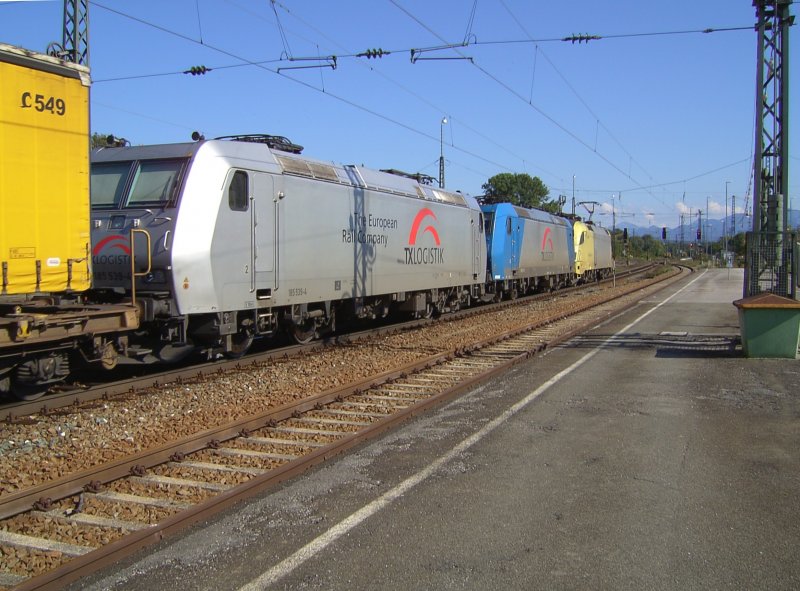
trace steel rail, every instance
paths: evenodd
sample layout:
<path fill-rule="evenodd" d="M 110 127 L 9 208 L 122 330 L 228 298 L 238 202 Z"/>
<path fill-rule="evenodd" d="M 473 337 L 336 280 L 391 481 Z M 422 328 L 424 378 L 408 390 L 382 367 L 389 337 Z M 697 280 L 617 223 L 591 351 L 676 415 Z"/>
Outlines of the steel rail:
<path fill-rule="evenodd" d="M 191 453 L 207 447 L 208 442 L 227 439 L 243 431 L 262 427 L 270 422 L 283 420 L 298 412 L 304 412 L 320 404 L 325 404 L 340 397 L 383 384 L 421 368 L 440 363 L 444 360 L 491 345 L 504 338 L 543 327 L 565 317 L 564 313 L 557 313 L 510 333 L 476 343 L 469 351 L 461 350 L 439 353 L 396 369 L 337 388 L 248 417 L 236 421 L 227 425 L 206 430 L 177 441 L 152 449 L 142 451 L 127 457 L 75 473 L 54 481 L 11 493 L 0 497 L 0 520 L 28 510 L 37 503 L 47 505 L 47 499 L 58 499 L 77 494 L 98 482 L 105 483 L 126 476 L 137 466 L 148 468 L 164 462 L 177 453 Z M 627 291 L 622 294 L 604 298 L 600 304 L 595 302 L 575 308 L 569 315 L 574 315 L 625 295 Z M 236 362 L 232 367 L 240 369 L 255 362 L 244 365 Z M 214 366 L 214 373 L 222 370 Z M 641 286 L 637 286 L 630 291 L 637 291 Z"/>
<path fill-rule="evenodd" d="M 433 322 L 457 320 L 469 316 L 489 313 L 506 307 L 550 298 L 554 293 L 543 293 L 458 311 L 436 320 L 415 320 L 342 335 L 306 345 L 293 345 L 251 354 L 239 359 L 213 361 L 182 368 L 170 368 L 166 370 L 149 371 L 147 376 L 124 379 L 91 387 L 85 390 L 75 389 L 53 393 L 33 401 L 15 401 L 0 406 L 0 420 L 9 423 L 30 421 L 29 416 L 58 413 L 62 409 L 66 412 L 71 412 L 70 408 L 97 401 L 106 401 L 116 397 L 130 395 L 139 391 L 169 383 L 179 383 L 183 380 L 199 379 L 206 375 L 236 369 L 246 369 L 276 359 L 288 358 L 303 353 L 310 353 L 341 342 L 352 342 L 429 325 Z M 600 282 L 558 290 L 555 294 L 559 296 L 580 290 L 645 273 L 658 265 L 656 262 L 632 268 Z M 149 368 L 142 366 L 143 371 Z"/>
<path fill-rule="evenodd" d="M 535 348 L 515 355 L 443 391 L 360 429 L 288 463 L 271 470 L 193 507 L 165 519 L 158 524 L 132 532 L 114 543 L 102 546 L 59 567 L 22 583 L 15 589 L 24 590 L 56 589 L 203 519 L 231 505 L 302 473 L 312 467 L 422 412 L 451 398 L 543 349 L 575 336 L 598 319 L 594 314 L 589 320 Z M 54 483 L 19 493 L 0 505 L 2 513 L 7 513 L 12 506 L 16 510 L 30 504 L 37 495 L 70 496 L 82 491 L 87 486 L 95 486 L 98 480 L 107 482 L 127 475 L 141 466 L 160 464 L 174 458 L 176 453 L 191 453 L 208 447 L 209 443 L 239 436 L 249 431 L 274 425 L 278 421 L 296 417 L 301 413 L 387 383 L 426 368 L 436 367 L 458 356 L 464 356 L 508 340 L 515 335 L 537 330 L 563 318 L 564 314 L 554 315 L 508 334 L 486 340 L 468 349 L 433 355 L 423 360 L 338 389 L 333 389 L 310 398 L 188 437 L 174 444 L 147 451 L 96 469 L 88 470 Z M 568 316 L 574 316 L 616 300 L 642 288 L 637 285 L 621 294 L 582 307 Z M 604 314 L 613 314 L 616 308 Z"/>

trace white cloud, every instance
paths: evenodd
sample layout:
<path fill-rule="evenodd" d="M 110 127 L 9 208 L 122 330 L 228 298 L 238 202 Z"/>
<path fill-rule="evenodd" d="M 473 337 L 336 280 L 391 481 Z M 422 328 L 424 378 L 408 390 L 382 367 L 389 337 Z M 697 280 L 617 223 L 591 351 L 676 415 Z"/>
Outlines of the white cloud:
<path fill-rule="evenodd" d="M 711 215 L 720 215 L 724 216 L 725 212 L 725 208 L 724 204 L 720 204 L 719 202 L 713 201 L 708 202 L 708 208 Z"/>

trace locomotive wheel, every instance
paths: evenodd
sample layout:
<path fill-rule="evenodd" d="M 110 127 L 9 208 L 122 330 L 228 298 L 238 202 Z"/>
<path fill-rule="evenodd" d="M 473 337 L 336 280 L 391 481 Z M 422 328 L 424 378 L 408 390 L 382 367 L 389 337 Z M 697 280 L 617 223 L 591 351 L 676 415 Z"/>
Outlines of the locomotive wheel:
<path fill-rule="evenodd" d="M 308 320 L 302 324 L 292 323 L 289 328 L 289 332 L 296 343 L 303 345 L 310 343 L 315 338 L 316 332 L 316 327 L 313 320 Z"/>
<path fill-rule="evenodd" d="M 159 360 L 165 363 L 176 363 L 181 361 L 197 350 L 195 346 L 190 344 L 177 345 L 169 344 L 164 346 L 158 351 L 157 356 Z"/>
<path fill-rule="evenodd" d="M 430 319 L 434 316 L 435 308 L 433 304 L 427 302 L 425 310 L 416 313 L 415 318 L 424 319 Z"/>
<path fill-rule="evenodd" d="M 251 332 L 242 330 L 234 335 L 231 335 L 230 348 L 223 353 L 228 359 L 237 359 L 243 356 L 250 348 L 254 341 L 254 336 Z"/>
<path fill-rule="evenodd" d="M 12 386 L 12 392 L 15 398 L 21 401 L 32 401 L 42 397 L 48 390 L 51 384 L 28 384 L 22 385 L 16 384 Z"/>

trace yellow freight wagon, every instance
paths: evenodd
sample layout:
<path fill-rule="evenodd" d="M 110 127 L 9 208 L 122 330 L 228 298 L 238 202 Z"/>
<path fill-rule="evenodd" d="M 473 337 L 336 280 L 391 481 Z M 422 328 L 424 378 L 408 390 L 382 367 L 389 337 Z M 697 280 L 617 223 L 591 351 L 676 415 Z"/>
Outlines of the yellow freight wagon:
<path fill-rule="evenodd" d="M 2 265 L 2 284 L 0 296 L 87 290 L 90 284 L 89 99 L 89 68 L 0 43 L 0 261 Z"/>

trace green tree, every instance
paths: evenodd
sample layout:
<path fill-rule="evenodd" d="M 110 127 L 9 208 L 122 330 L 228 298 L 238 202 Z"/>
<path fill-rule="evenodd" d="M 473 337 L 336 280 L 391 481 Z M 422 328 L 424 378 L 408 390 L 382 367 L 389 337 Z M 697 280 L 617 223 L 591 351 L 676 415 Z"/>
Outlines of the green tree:
<path fill-rule="evenodd" d="M 558 213 L 558 203 L 548 200 L 549 188 L 537 177 L 532 177 L 525 173 L 500 173 L 490 178 L 482 187 L 485 193 L 482 202 L 489 204 L 506 202 L 523 207 L 543 209 L 552 213 Z"/>
<path fill-rule="evenodd" d="M 91 134 L 90 144 L 90 148 L 93 149 L 107 146 L 107 140 L 108 134 L 103 134 L 95 132 Z"/>

